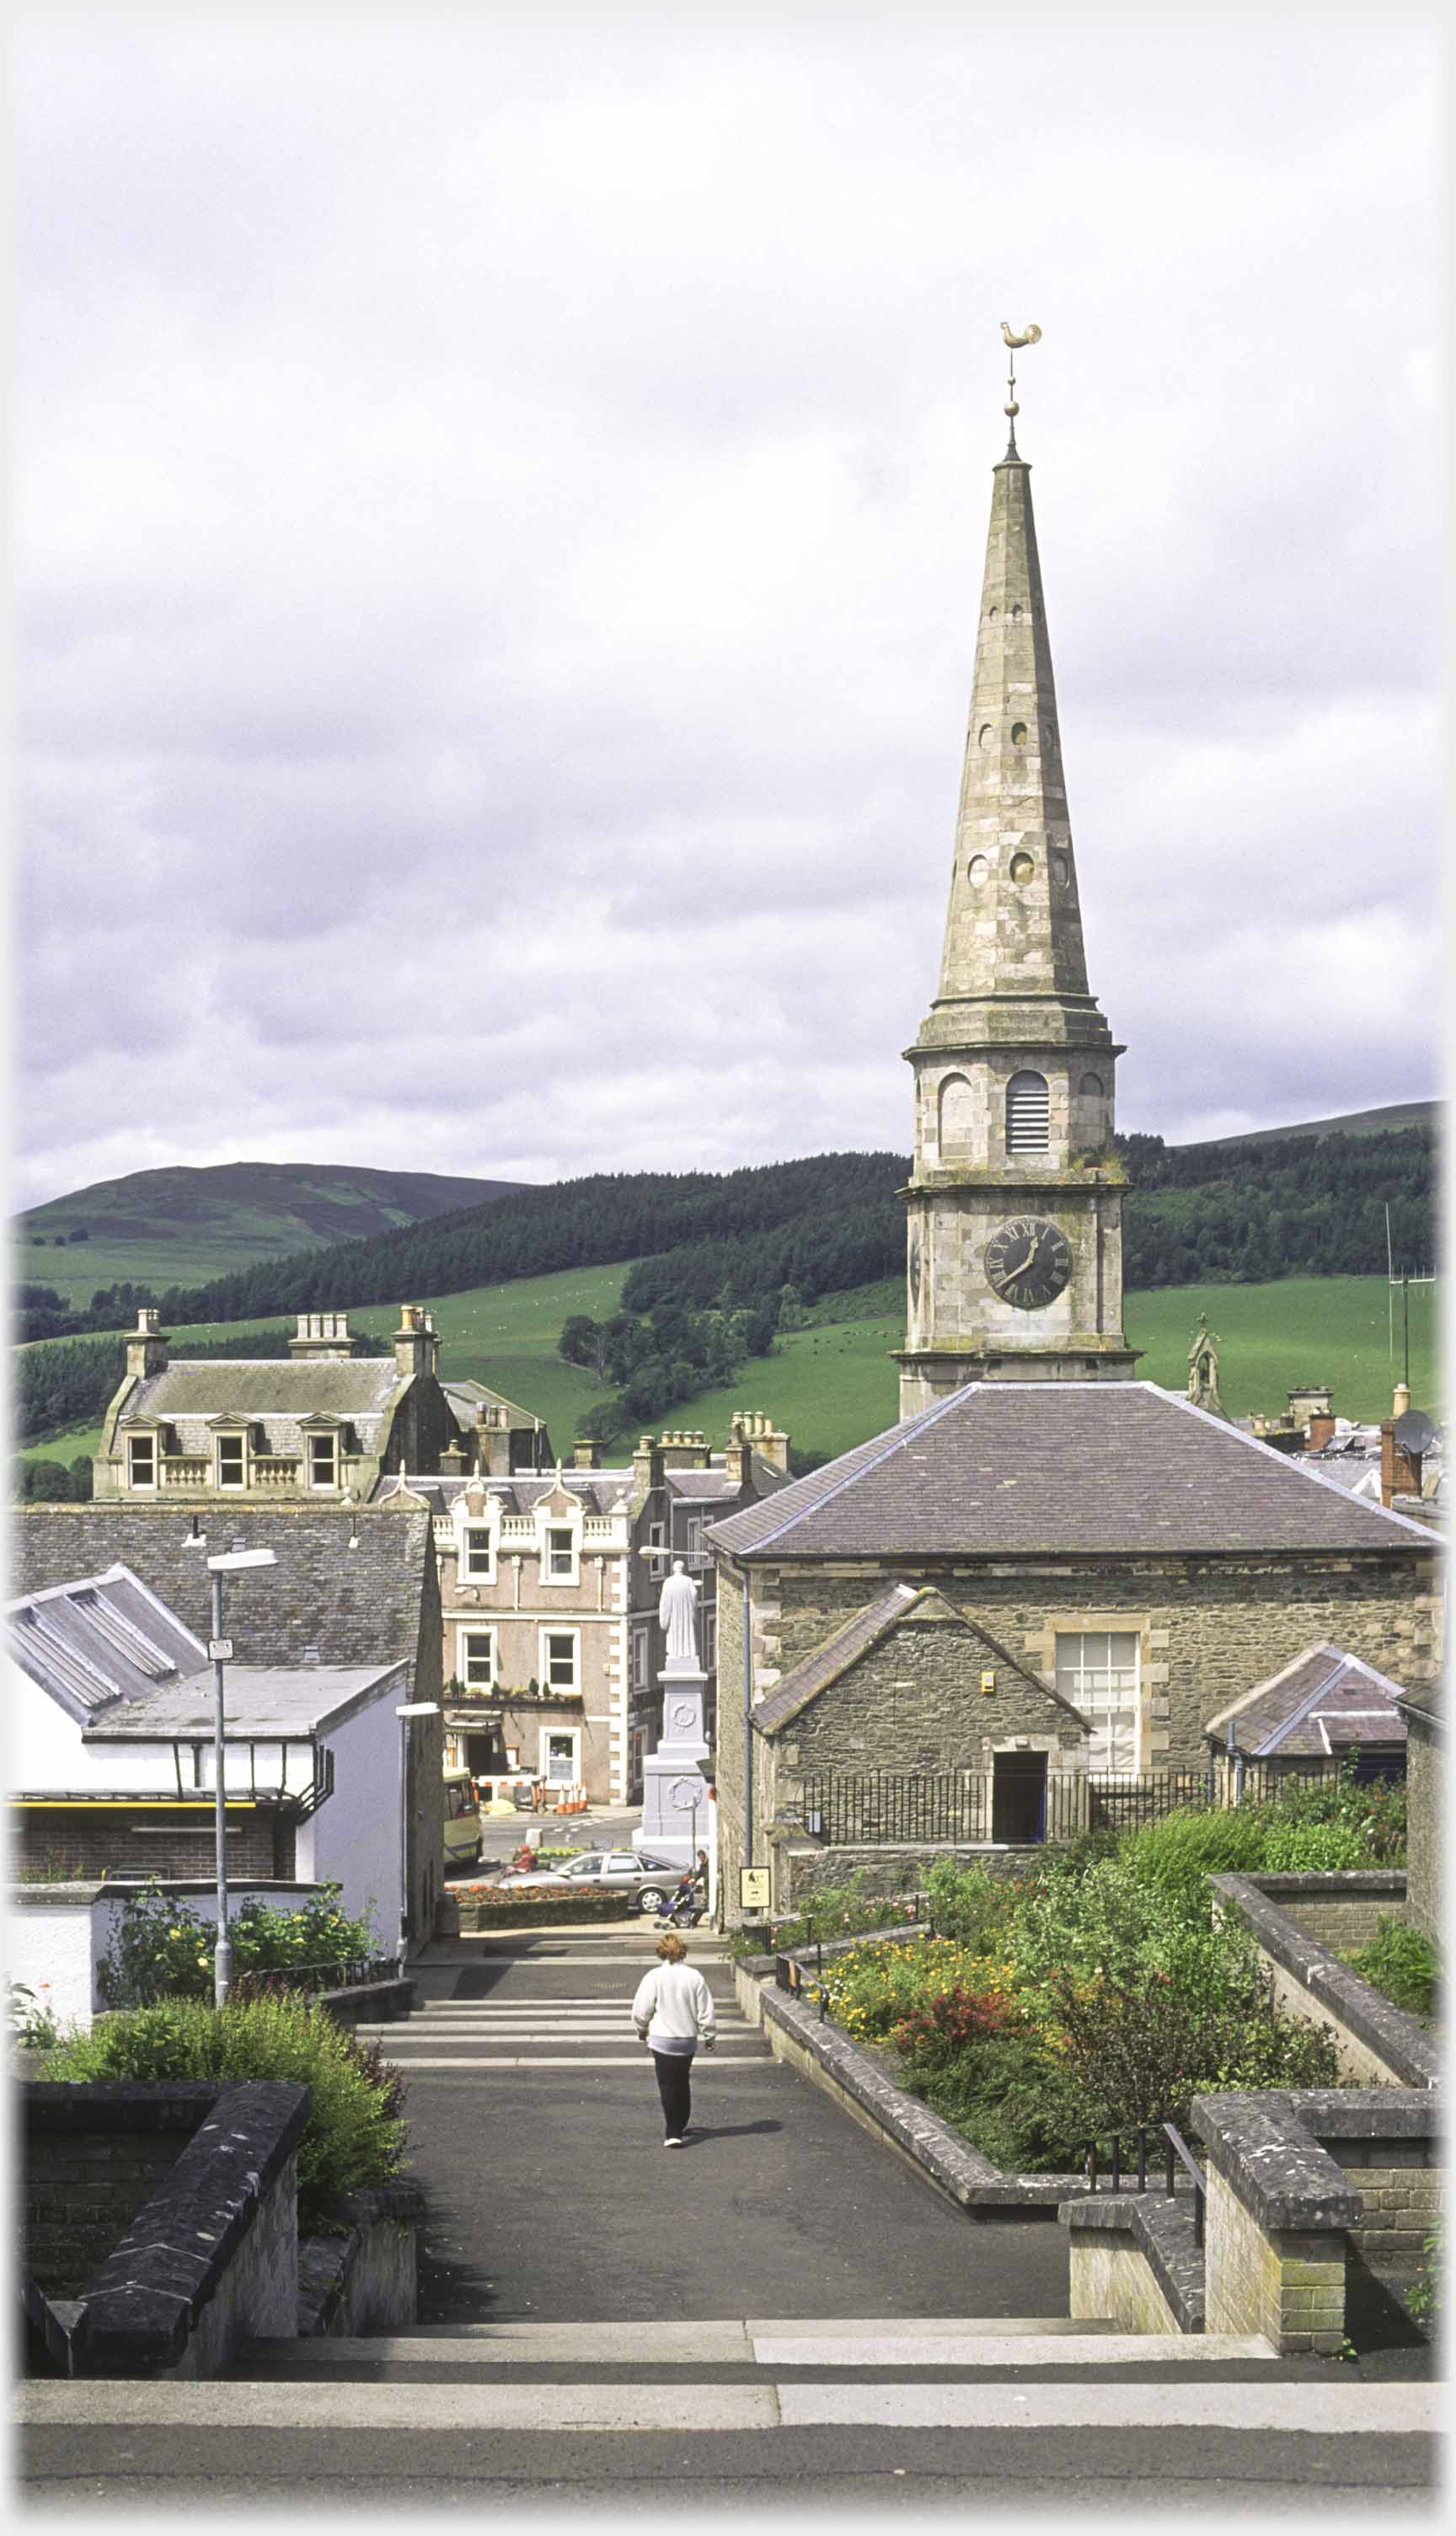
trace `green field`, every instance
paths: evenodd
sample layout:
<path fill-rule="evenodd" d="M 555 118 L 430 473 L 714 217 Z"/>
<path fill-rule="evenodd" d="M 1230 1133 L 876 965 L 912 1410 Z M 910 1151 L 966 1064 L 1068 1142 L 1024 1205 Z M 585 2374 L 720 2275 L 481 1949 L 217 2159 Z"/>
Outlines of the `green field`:
<path fill-rule="evenodd" d="M 1401 1363 L 1400 1296 L 1395 1297 L 1395 1360 L 1388 1355 L 1388 1290 L 1382 1278 L 1288 1279 L 1264 1286 L 1186 1287 L 1130 1295 L 1125 1313 L 1129 1341 L 1145 1351 L 1138 1374 L 1181 1392 L 1186 1378 L 1187 1351 L 1201 1309 L 1220 1338 L 1222 1397 L 1232 1414 L 1279 1414 L 1297 1383 L 1329 1381 L 1338 1414 L 1367 1421 L 1387 1414 Z M 816 1305 L 810 1326 L 781 1336 L 770 1359 L 751 1360 L 731 1386 L 674 1404 L 655 1424 L 700 1426 L 721 1447 L 731 1412 L 738 1407 L 767 1410 L 801 1451 L 831 1458 L 895 1422 L 898 1374 L 890 1353 L 903 1339 L 903 1311 L 894 1280 Z M 567 1457 L 577 1417 L 601 1394 L 594 1376 L 562 1363 L 555 1351 L 561 1325 L 572 1312 L 604 1319 L 617 1305 L 626 1268 L 620 1265 L 573 1271 L 442 1297 L 430 1303 L 441 1335 L 441 1367 L 446 1377 L 480 1379 L 547 1421 L 554 1448 Z M 1411 1377 L 1415 1403 L 1440 1414 L 1437 1287 L 1411 1293 Z M 28 1449 L 27 1456 L 70 1461 L 96 1448 L 96 1429 L 91 1426 Z M 398 1322 L 395 1306 L 369 1306 L 350 1312 L 352 1326 L 386 1338 Z M 175 1353 L 185 1354 L 188 1339 L 242 1334 L 239 1325 L 215 1323 L 174 1331 Z"/>

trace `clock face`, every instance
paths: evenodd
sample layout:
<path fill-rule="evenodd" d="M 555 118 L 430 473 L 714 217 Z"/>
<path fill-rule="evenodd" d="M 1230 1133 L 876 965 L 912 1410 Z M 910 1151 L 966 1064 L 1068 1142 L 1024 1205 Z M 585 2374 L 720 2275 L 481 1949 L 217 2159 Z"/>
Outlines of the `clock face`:
<path fill-rule="evenodd" d="M 984 1255 L 987 1278 L 995 1294 L 1018 1309 L 1041 1309 L 1055 1300 L 1071 1279 L 1073 1262 L 1070 1244 L 1059 1227 L 1043 1217 L 1017 1217 L 999 1227 L 986 1244 Z"/>

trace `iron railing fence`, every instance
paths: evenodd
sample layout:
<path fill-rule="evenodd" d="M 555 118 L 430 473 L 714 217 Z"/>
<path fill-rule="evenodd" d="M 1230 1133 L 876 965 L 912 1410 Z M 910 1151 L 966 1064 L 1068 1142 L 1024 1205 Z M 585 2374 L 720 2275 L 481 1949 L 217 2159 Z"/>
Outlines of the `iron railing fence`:
<path fill-rule="evenodd" d="M 372 1984 L 395 1978 L 398 1968 L 395 1957 L 378 1956 L 353 1958 L 325 1964 L 244 1968 L 234 1975 L 229 1988 L 231 1997 L 247 1998 L 286 1993 L 314 1994 Z"/>
<path fill-rule="evenodd" d="M 1221 1760 L 1214 1768 L 1171 1769 L 1134 1774 L 1073 1774 L 872 1771 L 814 1774 L 803 1781 L 802 1817 L 806 1831 L 827 1846 L 1036 1844 L 1068 1840 L 1088 1831 L 1135 1829 L 1186 1808 L 1216 1808 L 1264 1802 L 1294 1785 L 1336 1784 L 1343 1774 L 1338 1760 L 1291 1769 L 1250 1761 L 1232 1773 Z"/>

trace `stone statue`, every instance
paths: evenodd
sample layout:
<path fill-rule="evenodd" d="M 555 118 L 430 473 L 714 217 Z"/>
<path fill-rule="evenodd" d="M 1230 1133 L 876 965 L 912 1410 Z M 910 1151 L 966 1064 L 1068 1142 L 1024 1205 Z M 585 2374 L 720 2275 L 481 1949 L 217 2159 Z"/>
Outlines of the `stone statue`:
<path fill-rule="evenodd" d="M 1225 1415 L 1218 1388 L 1218 1335 L 1209 1329 L 1205 1314 L 1200 1314 L 1200 1321 L 1189 1351 L 1189 1370 L 1186 1395 L 1190 1403 L 1220 1416 Z"/>
<path fill-rule="evenodd" d="M 665 1632 L 665 1653 L 668 1666 L 700 1671 L 696 1629 L 698 1588 L 694 1580 L 687 1575 L 683 1561 L 676 1557 L 663 1586 L 659 1606 L 659 1619 Z"/>

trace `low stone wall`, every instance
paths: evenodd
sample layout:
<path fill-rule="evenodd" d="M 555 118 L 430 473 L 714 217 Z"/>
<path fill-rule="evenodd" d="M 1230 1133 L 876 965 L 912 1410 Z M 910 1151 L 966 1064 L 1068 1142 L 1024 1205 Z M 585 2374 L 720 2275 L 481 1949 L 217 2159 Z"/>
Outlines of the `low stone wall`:
<path fill-rule="evenodd" d="M 1073 2317 L 1107 2317 L 1133 2333 L 1195 2333 L 1204 2330 L 1204 2257 L 1195 2241 L 1193 2194 L 1170 2197 L 1154 2189 L 1133 2194 L 1092 2195 L 1064 2205 L 1057 2214 L 1069 2231 L 1069 2312 Z"/>
<path fill-rule="evenodd" d="M 124 2136 L 192 2130 L 148 2200 L 124 2220 L 67 2315 L 72 2374 L 88 2376 L 199 2378 L 217 2375 L 246 2336 L 293 2334 L 297 2305 L 296 2150 L 311 2105 L 307 2086 L 255 2080 L 213 2088 L 188 2082 L 29 2082 L 24 2089 L 26 2132 L 93 2136 L 108 2122 Z"/>
<path fill-rule="evenodd" d="M 413 1978 L 404 1977 L 311 1994 L 312 2004 L 325 2009 L 334 2021 L 351 2032 L 361 2022 L 395 2021 L 408 2018 L 412 2010 L 415 1987 Z"/>
<path fill-rule="evenodd" d="M 339 2208 L 345 2234 L 303 2241 L 299 2246 L 296 2327 L 299 2336 L 356 2336 L 398 2332 L 415 2323 L 417 2313 L 417 2229 L 424 2216 L 424 2195 L 416 2186 L 399 2184 L 346 2196 Z"/>
<path fill-rule="evenodd" d="M 11 1885 L 9 1896 L 9 1969 L 11 1978 L 30 1987 L 40 2008 L 48 2008 L 60 2026 L 87 2030 L 104 2005 L 95 1976 L 99 1960 L 109 1949 L 116 1919 L 127 1897 L 140 1888 L 97 1879 L 64 1884 Z M 233 1910 L 254 1896 L 284 1911 L 301 1907 L 317 1897 L 321 1886 L 309 1880 L 244 1879 L 229 1895 Z M 191 1880 L 162 1882 L 160 1889 L 216 1924 L 217 1886 Z"/>
<path fill-rule="evenodd" d="M 1260 1872 L 1246 1878 L 1298 1928 L 1333 1951 L 1356 1950 L 1375 1937 L 1381 1919 L 1405 1917 L 1407 1878 L 1405 1870 L 1371 1870 L 1319 1872 Z"/>
<path fill-rule="evenodd" d="M 800 1911 L 820 1892 L 842 1886 L 857 1875 L 862 1879 L 861 1890 L 873 1897 L 897 1898 L 920 1889 L 929 1866 L 947 1860 L 960 1870 L 975 1867 L 994 1875 L 1023 1875 L 1049 1855 L 1045 1845 L 1012 1846 L 1004 1845 L 885 1844 L 834 1847 L 794 1842 L 779 1846 L 777 1858 L 776 1904 L 781 1919 Z"/>
<path fill-rule="evenodd" d="M 1343 2074 L 1357 2083 L 1434 2087 L 1441 2079 L 1441 2059 L 1433 2039 L 1417 2019 L 1392 2004 L 1339 1960 L 1322 1937 L 1309 1935 L 1304 1921 L 1321 1914 L 1336 1925 L 1342 1908 L 1380 1916 L 1380 1893 L 1391 1908 L 1390 1887 L 1404 1887 L 1404 1875 L 1261 1875 L 1218 1874 L 1210 1877 L 1215 1915 L 1235 1915 L 1255 1939 L 1272 1979 L 1276 2001 L 1284 2011 L 1332 2029 Z M 1349 1885 L 1362 1888 L 1355 1897 L 1327 1889 Z"/>
<path fill-rule="evenodd" d="M 569 1886 L 562 1891 L 534 1890 L 513 1901 L 503 1895 L 475 1902 L 460 1895 L 460 1930 L 463 1934 L 515 1928 L 529 1930 L 545 1925 L 553 1926 L 618 1920 L 633 1915 L 634 1899 L 626 1890 L 603 1894 L 575 1894 Z"/>
<path fill-rule="evenodd" d="M 1440 2109 L 1428 2091 L 1387 2087 L 1196 2097 L 1192 2123 L 1207 2147 L 1206 2317 L 1210 2331 L 1264 2334 L 1280 2352 L 1335 2352 L 1346 2331 L 1347 2258 L 1350 2249 L 1366 2261 L 1417 2252 L 1441 2194 L 1437 2142 Z"/>

